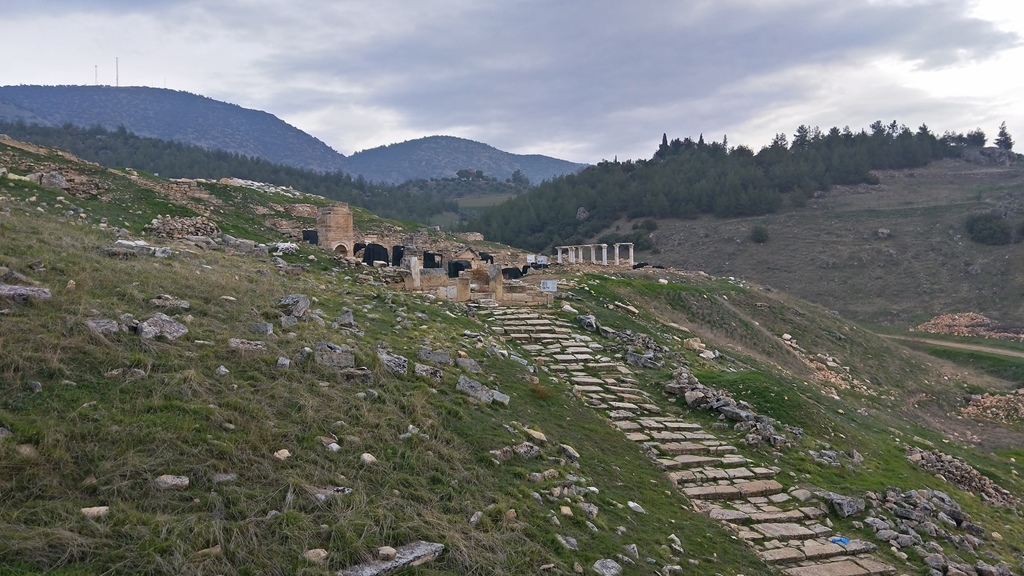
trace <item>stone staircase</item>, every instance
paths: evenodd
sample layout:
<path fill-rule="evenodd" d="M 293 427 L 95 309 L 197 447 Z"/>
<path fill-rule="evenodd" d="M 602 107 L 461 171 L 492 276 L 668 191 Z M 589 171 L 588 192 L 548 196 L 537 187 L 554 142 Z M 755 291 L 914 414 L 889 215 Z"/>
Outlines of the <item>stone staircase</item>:
<path fill-rule="evenodd" d="M 517 342 L 539 368 L 571 386 L 574 396 L 600 412 L 630 440 L 639 443 L 645 452 L 663 468 L 674 485 L 690 499 L 695 510 L 718 521 L 754 549 L 759 557 L 788 576 L 859 576 L 895 574 L 896 569 L 873 554 L 877 546 L 865 541 L 838 539 L 834 540 L 826 507 L 811 492 L 794 486 L 788 489 L 778 479 L 779 468 L 760 465 L 738 454 L 737 448 L 684 417 L 666 415 L 640 383 L 632 368 L 604 354 L 604 347 L 594 337 L 558 317 L 552 310 L 497 309 L 479 313 L 493 331 Z"/>

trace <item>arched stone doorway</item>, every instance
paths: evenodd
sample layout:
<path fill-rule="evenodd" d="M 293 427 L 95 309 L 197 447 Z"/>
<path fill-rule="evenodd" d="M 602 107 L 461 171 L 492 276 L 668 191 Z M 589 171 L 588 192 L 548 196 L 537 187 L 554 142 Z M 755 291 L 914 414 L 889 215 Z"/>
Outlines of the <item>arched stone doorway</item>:
<path fill-rule="evenodd" d="M 338 255 L 344 257 L 348 257 L 350 250 L 345 244 L 341 243 L 334 248 L 334 252 Z"/>

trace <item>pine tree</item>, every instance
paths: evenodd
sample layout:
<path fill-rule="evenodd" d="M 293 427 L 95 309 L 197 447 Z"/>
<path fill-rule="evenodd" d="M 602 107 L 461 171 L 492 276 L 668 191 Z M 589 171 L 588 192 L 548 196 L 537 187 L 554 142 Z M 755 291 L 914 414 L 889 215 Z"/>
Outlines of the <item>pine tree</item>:
<path fill-rule="evenodd" d="M 995 145 L 999 148 L 1008 151 L 1012 150 L 1014 142 L 1007 130 L 1005 121 L 1000 124 L 998 135 L 995 141 Z"/>

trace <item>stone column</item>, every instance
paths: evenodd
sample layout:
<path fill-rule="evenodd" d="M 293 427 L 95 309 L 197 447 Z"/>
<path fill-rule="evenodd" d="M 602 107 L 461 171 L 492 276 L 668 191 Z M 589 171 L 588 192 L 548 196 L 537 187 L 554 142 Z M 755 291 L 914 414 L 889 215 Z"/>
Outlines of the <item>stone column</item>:
<path fill-rule="evenodd" d="M 411 273 L 413 289 L 417 290 L 421 288 L 421 268 L 418 257 L 407 257 L 408 266 Z"/>
<path fill-rule="evenodd" d="M 563 263 L 562 258 L 562 248 L 561 246 L 557 246 L 555 247 L 556 251 L 557 263 L 561 264 Z"/>
<path fill-rule="evenodd" d="M 614 245 L 613 243 L 614 255 L 614 263 L 615 267 L 620 265 L 619 254 L 619 248 L 620 244 L 619 243 L 615 243 Z"/>
<path fill-rule="evenodd" d="M 461 302 L 468 302 L 471 298 L 471 290 L 470 286 L 471 282 L 471 278 L 467 276 L 456 278 L 456 301 Z"/>
<path fill-rule="evenodd" d="M 607 255 L 608 245 L 606 244 L 601 244 L 602 252 L 602 263 L 603 267 L 608 265 Z"/>
<path fill-rule="evenodd" d="M 591 263 L 593 264 L 597 264 L 597 246 L 593 244 L 589 245 L 589 246 L 591 253 Z"/>
<path fill-rule="evenodd" d="M 634 265 L 634 245 L 631 243 L 628 244 L 629 254 L 629 265 L 631 269 Z"/>
<path fill-rule="evenodd" d="M 501 301 L 503 297 L 503 279 L 500 266 L 495 264 L 490 264 L 488 271 L 488 291 L 493 292 L 495 300 Z"/>

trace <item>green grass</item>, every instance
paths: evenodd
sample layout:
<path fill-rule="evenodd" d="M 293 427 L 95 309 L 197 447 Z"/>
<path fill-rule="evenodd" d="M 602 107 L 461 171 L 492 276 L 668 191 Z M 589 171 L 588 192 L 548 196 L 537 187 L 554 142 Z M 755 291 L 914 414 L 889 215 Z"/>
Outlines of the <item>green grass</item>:
<path fill-rule="evenodd" d="M 517 195 L 514 194 L 494 194 L 496 195 L 478 196 L 461 198 L 456 202 L 460 208 L 467 208 L 474 209 L 485 208 L 498 205 Z"/>
<path fill-rule="evenodd" d="M 377 547 L 422 539 L 443 542 L 448 549 L 439 561 L 405 571 L 409 574 L 532 574 L 548 562 L 563 574 L 619 553 L 631 542 L 660 565 L 676 562 L 663 547 L 672 533 L 682 540 L 687 574 L 765 574 L 765 567 L 720 525 L 696 514 L 650 458 L 543 370 L 535 383 L 520 364 L 488 354 L 488 345 L 518 351 L 516 342 L 500 342 L 481 317 L 467 317 L 465 307 L 355 282 L 355 274 L 376 271 L 340 269 L 322 251 L 306 246 L 286 261 L 312 265 L 300 275 L 280 275 L 268 261 L 218 252 L 179 251 L 170 259 L 109 260 L 99 251 L 114 241 L 114 232 L 96 226 L 101 213 L 140 226 L 167 209 L 166 200 L 145 188 L 106 199 L 81 200 L 90 217 L 73 225 L 53 206 L 57 193 L 37 187 L 2 181 L 0 207 L 0 263 L 53 290 L 53 300 L 22 305 L 0 304 L 11 312 L 0 316 L 0 424 L 13 432 L 0 449 L 0 574 L 328 574 L 361 561 Z M 1013 459 L 1024 461 L 1019 442 L 982 450 L 955 440 L 934 415 L 955 413 L 966 391 L 985 390 L 968 378 L 949 382 L 926 360 L 812 304 L 726 280 L 649 271 L 633 274 L 569 276 L 576 286 L 561 295 L 581 313 L 593 313 L 604 326 L 650 335 L 662 347 L 667 366 L 658 370 L 636 369 L 636 380 L 663 410 L 712 427 L 718 417 L 659 394 L 674 366 L 687 363 L 704 384 L 729 391 L 761 413 L 806 430 L 797 447 L 781 452 L 743 445 L 741 432 L 719 432 L 755 463 L 781 466 L 783 483 L 817 486 L 848 494 L 926 486 L 950 492 L 980 523 L 1003 534 L 1005 542 L 985 548 L 998 558 L 1012 560 L 1024 528 L 1013 512 L 992 509 L 905 461 L 903 445 L 935 446 L 963 458 L 1013 493 L 1024 494 Z M 421 346 L 464 352 L 485 367 L 477 379 L 512 396 L 510 406 L 478 406 L 453 388 L 459 372 L 447 367 L 443 383 L 388 374 L 377 362 L 378 343 L 414 361 Z M 148 301 L 163 292 L 191 301 L 189 332 L 177 342 L 143 341 L 131 334 L 95 335 L 84 326 L 88 318 L 147 317 L 156 311 Z M 262 339 L 251 330 L 253 322 L 277 322 L 277 300 L 295 292 L 308 294 L 328 319 L 353 309 L 359 335 L 308 322 L 269 338 L 266 355 L 247 355 L 226 348 L 228 338 Z M 374 377 L 368 386 L 341 384 L 331 370 L 307 361 L 280 372 L 275 367 L 278 355 L 292 358 L 321 340 L 350 345 Z M 274 238 L 252 207 L 285 199 L 243 193 L 219 185 L 210 191 L 228 204 L 210 216 L 245 237 Z M 833 355 L 874 393 L 839 389 L 840 400 L 829 397 L 804 364 L 779 338 L 790 332 L 807 354 Z M 574 498 L 555 500 L 540 496 L 569 474 L 577 474 L 600 491 L 586 499 L 600 507 L 591 532 Z M 488 451 L 527 440 L 520 424 L 547 434 L 541 458 L 495 463 Z M 858 450 L 866 459 L 859 465 L 831 468 L 815 463 L 807 452 L 827 446 L 840 451 Z M 187 474 L 192 484 L 181 492 L 157 492 L 152 479 L 161 474 Z M 681 345 L 687 337 L 699 337 L 724 358 L 706 362 Z M 349 486 L 353 493 L 321 502 L 312 494 L 322 486 Z M 310 547 L 330 550 L 327 565 L 310 565 L 299 554 Z M 147 378 L 135 381 L 103 375 L 116 368 L 142 368 Z M 357 225 L 403 227 L 356 209 Z M 626 345 L 593 334 L 609 357 L 625 354 Z M 80 507 L 110 505 L 109 517 L 88 521 Z M 561 479 L 534 485 L 526 477 L 553 467 Z M 562 459 L 562 442 L 581 453 L 579 469 Z M 579 539 L 580 552 L 565 550 L 556 540 L 558 533 Z M 317 436 L 336 434 L 341 450 L 327 452 Z M 230 471 L 240 475 L 235 483 L 213 483 L 213 474 Z M 641 517 L 623 506 L 632 499 L 649 512 Z M 836 531 L 865 537 L 847 520 Z M 364 451 L 377 456 L 377 465 L 359 464 Z M 411 424 L 427 437 L 401 438 Z M 271 455 L 283 447 L 294 455 L 281 462 Z M 20 455 L 18 445 L 32 445 L 36 456 Z M 476 510 L 484 513 L 476 528 L 467 522 Z M 32 394 L 28 381 L 40 381 L 44 391 Z M 483 346 L 463 332 L 484 333 Z M 572 518 L 559 515 L 562 504 L 575 510 Z M 220 544 L 222 555 L 198 554 Z M 987 422 L 976 432 L 1003 430 Z M 225 377 L 214 374 L 220 364 L 231 370 Z M 635 316 L 614 303 L 637 306 Z M 562 320 L 576 322 L 575 314 L 560 312 Z"/>

